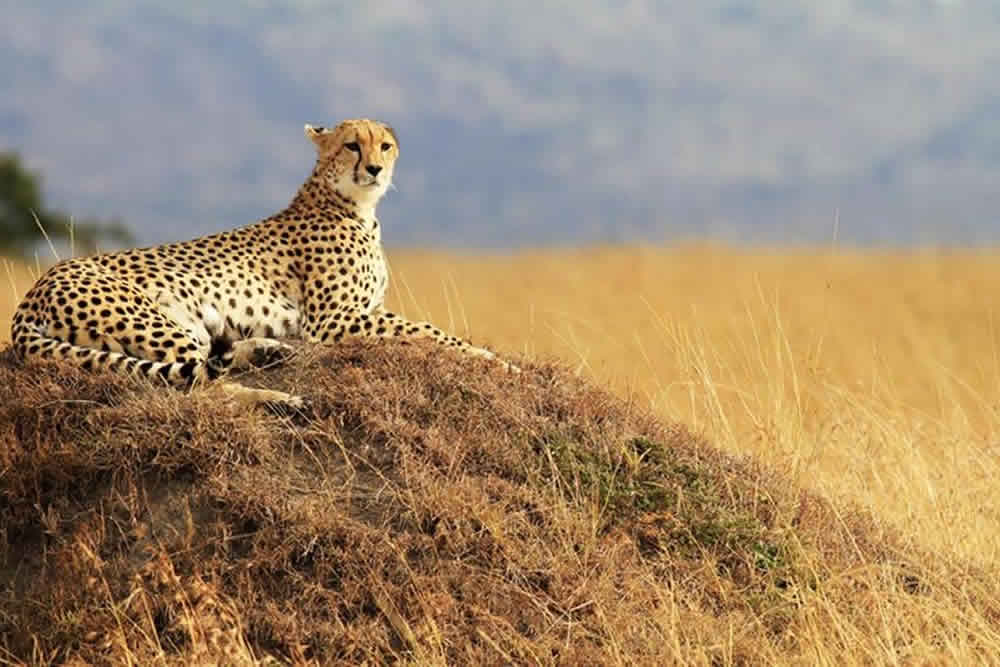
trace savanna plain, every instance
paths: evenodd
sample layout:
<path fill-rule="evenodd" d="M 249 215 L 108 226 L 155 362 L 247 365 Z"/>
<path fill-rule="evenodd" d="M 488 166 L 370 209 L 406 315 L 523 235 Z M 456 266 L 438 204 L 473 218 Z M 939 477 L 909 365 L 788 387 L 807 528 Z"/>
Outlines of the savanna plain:
<path fill-rule="evenodd" d="M 504 351 L 565 361 L 580 373 L 632 396 L 666 419 L 680 421 L 728 451 L 756 456 L 789 473 L 799 484 L 867 506 L 934 548 L 992 564 L 1000 547 L 1000 518 L 992 504 L 1000 468 L 1000 254 L 960 251 L 743 250 L 713 245 L 673 248 L 600 248 L 491 257 L 405 252 L 392 257 L 395 307 L 413 317 L 426 317 Z"/>
<path fill-rule="evenodd" d="M 685 616 L 676 604 L 658 607 L 657 629 L 638 640 L 625 629 L 631 622 L 584 598 L 604 628 L 601 660 L 619 664 L 651 663 L 656 659 L 689 664 L 1000 664 L 1000 511 L 996 508 L 1000 446 L 1000 251 L 955 249 L 749 248 L 694 243 L 674 246 L 611 246 L 496 254 L 403 250 L 390 251 L 390 307 L 413 319 L 426 319 L 506 355 L 540 364 L 554 362 L 668 424 L 679 423 L 736 461 L 760 462 L 788 486 L 807 490 L 830 501 L 829 525 L 871 515 L 870 537 L 892 532 L 897 557 L 920 563 L 922 582 L 893 589 L 883 582 L 889 563 L 852 555 L 849 584 L 826 593 L 821 586 L 742 607 L 740 614 L 727 614 L 728 598 L 751 594 L 719 584 L 715 622 L 711 604 L 699 603 L 702 616 Z M 7 261 L 0 273 L 0 341 L 7 339 L 10 313 L 37 269 Z M 504 628 L 487 624 L 477 631 L 498 662 L 549 663 L 554 657 L 502 638 Z M 403 641 L 426 648 L 398 654 L 417 663 L 448 661 L 432 623 L 429 639 L 386 610 Z M 619 584 L 623 607 L 640 614 L 638 591 Z M 774 624 L 763 617 L 780 607 L 781 632 L 758 631 Z M 703 573 L 683 576 L 712 578 L 718 570 L 707 550 Z M 666 649 L 641 655 L 630 647 L 661 642 Z M 645 579 L 634 582 L 637 589 L 657 585 Z"/>

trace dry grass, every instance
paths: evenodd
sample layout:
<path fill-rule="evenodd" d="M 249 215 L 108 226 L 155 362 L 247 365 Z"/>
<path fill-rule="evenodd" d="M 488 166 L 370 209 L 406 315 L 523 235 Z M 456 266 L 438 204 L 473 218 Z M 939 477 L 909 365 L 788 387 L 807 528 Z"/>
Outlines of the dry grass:
<path fill-rule="evenodd" d="M 776 472 L 730 458 L 678 426 L 663 426 L 638 408 L 552 366 L 527 364 L 524 375 L 509 374 L 491 363 L 457 358 L 428 347 L 353 343 L 329 350 L 308 350 L 286 367 L 253 375 L 247 381 L 305 394 L 314 400 L 312 415 L 289 418 L 239 410 L 200 390 L 188 395 L 52 366 L 24 369 L 0 357 L 0 457 L 3 473 L 0 633 L 9 658 L 33 662 L 215 664 L 266 662 L 369 664 L 752 664 L 822 660 L 864 663 L 945 658 L 982 661 L 1000 652 L 1000 581 L 979 567 L 931 556 L 870 517 L 797 489 Z"/>
<path fill-rule="evenodd" d="M 991 507 L 1000 474 L 1000 300 L 1000 252 L 944 251 L 889 252 L 740 250 L 707 245 L 672 249 L 607 248 L 486 257 L 411 252 L 392 256 L 396 304 L 410 315 L 427 316 L 504 350 L 564 359 L 586 374 L 643 397 L 657 414 L 686 423 L 728 451 L 758 456 L 806 486 L 871 507 L 925 544 L 991 564 L 1000 551 L 1000 514 Z"/>
<path fill-rule="evenodd" d="M 0 257 L 0 320 L 3 324 L 0 328 L 0 341 L 9 340 L 9 326 L 13 312 L 21 296 L 29 289 L 38 273 L 37 269 L 26 265 L 18 261 Z"/>
<path fill-rule="evenodd" d="M 3 489 L 14 502 L 4 524 L 10 565 L 33 550 L 47 555 L 22 567 L 71 572 L 72 578 L 31 577 L 36 586 L 10 591 L 0 614 L 0 633 L 20 657 L 42 663 L 58 645 L 63 656 L 188 660 L 197 652 L 250 659 L 380 661 L 395 657 L 419 663 L 505 662 L 645 664 L 983 664 L 1000 656 L 998 516 L 991 508 L 996 477 L 1000 366 L 993 306 L 1000 283 L 997 254 L 964 252 L 871 253 L 683 248 L 612 248 L 489 257 L 410 252 L 391 255 L 397 309 L 529 358 L 560 358 L 634 400 L 619 402 L 545 364 L 518 380 L 417 349 L 350 348 L 306 361 L 263 380 L 321 396 L 314 422 L 240 415 L 203 397 L 133 390 L 114 380 L 3 370 Z M 729 460 L 680 428 L 660 426 L 642 414 L 649 408 L 733 453 L 753 455 L 769 468 Z M 869 507 L 891 530 L 850 508 Z M 103 628 L 87 640 L 81 622 Z M 51 642 L 39 628 L 63 629 Z M 30 599 L 33 613 L 10 611 Z M 830 505 L 800 487 L 835 498 Z"/>

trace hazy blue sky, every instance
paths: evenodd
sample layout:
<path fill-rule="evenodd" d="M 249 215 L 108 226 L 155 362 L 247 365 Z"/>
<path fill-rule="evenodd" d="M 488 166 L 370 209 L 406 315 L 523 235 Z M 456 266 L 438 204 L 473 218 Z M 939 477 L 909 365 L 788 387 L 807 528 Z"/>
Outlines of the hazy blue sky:
<path fill-rule="evenodd" d="M 846 242 L 1000 242 L 1000 3 L 992 0 L 701 0 L 697 2 L 571 0 L 338 3 L 306 0 L 279 3 L 16 0 L 6 5 L 0 33 L 0 150 L 14 149 L 43 174 L 50 200 L 76 216 L 122 217 L 144 241 L 177 240 L 251 222 L 284 206 L 313 164 L 312 148 L 302 135 L 303 123 L 328 124 L 345 117 L 369 116 L 387 120 L 399 130 L 402 154 L 393 191 L 380 208 L 388 244 L 481 247 L 707 237 L 757 242 L 828 241 L 839 211 L 839 237 Z"/>

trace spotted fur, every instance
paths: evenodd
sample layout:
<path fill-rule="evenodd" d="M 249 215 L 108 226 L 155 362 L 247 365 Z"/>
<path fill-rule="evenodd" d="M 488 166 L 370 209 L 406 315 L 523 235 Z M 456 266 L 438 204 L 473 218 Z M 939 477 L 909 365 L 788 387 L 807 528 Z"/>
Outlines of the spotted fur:
<path fill-rule="evenodd" d="M 443 345 L 481 356 L 494 356 L 427 323 L 410 321 L 383 308 L 388 279 L 375 207 L 391 183 L 399 145 L 393 130 L 381 122 L 362 119 L 345 121 L 333 129 L 305 125 L 305 134 L 316 144 L 317 160 L 313 171 L 286 209 L 260 222 L 231 231 L 178 243 L 70 259 L 51 267 L 28 292 L 13 317 L 12 336 L 15 350 L 26 359 L 61 359 L 88 369 L 104 369 L 165 380 L 173 385 L 189 385 L 290 352 L 276 337 L 298 337 L 308 341 L 333 344 L 348 336 L 415 339 L 428 337 Z M 298 400 L 278 392 L 237 389 L 230 384 L 228 390 L 251 402 Z"/>

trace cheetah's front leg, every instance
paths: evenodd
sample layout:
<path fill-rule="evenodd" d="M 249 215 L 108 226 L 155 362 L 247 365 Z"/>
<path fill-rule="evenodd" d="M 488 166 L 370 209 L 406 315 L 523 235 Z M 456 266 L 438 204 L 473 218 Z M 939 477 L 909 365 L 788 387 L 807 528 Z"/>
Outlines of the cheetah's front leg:
<path fill-rule="evenodd" d="M 415 322 L 388 311 L 379 309 L 370 314 L 342 309 L 328 314 L 326 317 L 309 322 L 308 332 L 312 341 L 324 343 L 337 342 L 348 336 L 358 336 L 388 338 L 403 340 L 430 339 L 441 345 L 475 356 L 496 360 L 496 354 L 486 349 L 474 346 L 461 338 L 447 333 L 427 322 Z M 498 360 L 506 369 L 518 371 L 517 367 L 502 360 Z"/>

